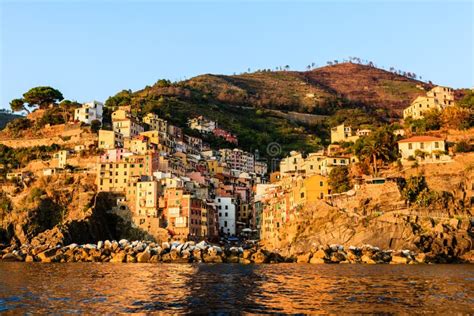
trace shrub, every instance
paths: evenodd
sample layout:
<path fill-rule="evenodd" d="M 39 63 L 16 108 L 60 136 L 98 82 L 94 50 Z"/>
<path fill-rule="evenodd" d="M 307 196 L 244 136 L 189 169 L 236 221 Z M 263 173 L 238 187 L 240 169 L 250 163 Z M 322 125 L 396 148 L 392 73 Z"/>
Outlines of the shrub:
<path fill-rule="evenodd" d="M 457 152 L 471 152 L 473 149 L 471 145 L 465 140 L 463 140 L 455 144 L 454 151 Z"/>

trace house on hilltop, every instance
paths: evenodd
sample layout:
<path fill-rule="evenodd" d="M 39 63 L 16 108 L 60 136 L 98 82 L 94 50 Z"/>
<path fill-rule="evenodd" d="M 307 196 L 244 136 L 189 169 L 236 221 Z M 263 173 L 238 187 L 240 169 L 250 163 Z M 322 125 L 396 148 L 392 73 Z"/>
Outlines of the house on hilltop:
<path fill-rule="evenodd" d="M 404 119 L 410 117 L 413 119 L 419 119 L 423 118 L 425 113 L 431 110 L 442 110 L 449 106 L 454 106 L 454 92 L 452 88 L 438 86 L 427 92 L 426 96 L 419 96 L 412 102 L 410 106 L 403 111 L 403 115 Z"/>

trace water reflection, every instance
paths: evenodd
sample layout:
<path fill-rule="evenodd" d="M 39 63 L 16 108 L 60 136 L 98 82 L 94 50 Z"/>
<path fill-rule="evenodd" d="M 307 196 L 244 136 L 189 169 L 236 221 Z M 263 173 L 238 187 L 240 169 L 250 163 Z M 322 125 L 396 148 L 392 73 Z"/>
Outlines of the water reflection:
<path fill-rule="evenodd" d="M 290 264 L 268 265 L 194 264 L 94 264 L 90 263 L 60 264 L 48 264 L 0 263 L 0 311 L 45 313 L 49 312 L 72 313 L 146 313 L 154 311 L 216 313 L 222 312 L 281 313 L 386 313 L 461 312 L 468 313 L 474 311 L 474 267 L 470 265 L 365 266 L 361 265 L 302 265 Z"/>

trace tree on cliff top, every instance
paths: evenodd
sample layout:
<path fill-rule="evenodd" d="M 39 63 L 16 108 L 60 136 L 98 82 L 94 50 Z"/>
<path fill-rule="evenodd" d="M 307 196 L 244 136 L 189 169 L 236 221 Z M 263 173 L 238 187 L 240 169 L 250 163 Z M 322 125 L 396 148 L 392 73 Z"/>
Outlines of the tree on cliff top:
<path fill-rule="evenodd" d="M 29 107 L 37 105 L 40 109 L 46 108 L 51 105 L 56 105 L 60 101 L 64 99 L 62 94 L 60 91 L 48 86 L 42 86 L 36 87 L 31 89 L 27 92 L 23 94 L 23 100 L 31 106 Z"/>
<path fill-rule="evenodd" d="M 59 101 L 63 100 L 63 96 L 61 92 L 51 87 L 45 86 L 39 86 L 31 89 L 23 94 L 23 99 L 15 99 L 10 102 L 11 109 L 16 112 L 23 110 L 30 112 L 27 107 L 32 108 L 37 106 L 41 109 L 44 109 L 52 105 L 56 105 Z"/>

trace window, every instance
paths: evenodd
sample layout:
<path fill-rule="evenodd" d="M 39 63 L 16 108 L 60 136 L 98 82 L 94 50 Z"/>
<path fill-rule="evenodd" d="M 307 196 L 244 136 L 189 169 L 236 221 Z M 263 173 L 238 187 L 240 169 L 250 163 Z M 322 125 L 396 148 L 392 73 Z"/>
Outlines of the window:
<path fill-rule="evenodd" d="M 225 209 L 228 210 L 228 205 L 225 205 Z M 226 216 L 227 216 L 227 215 L 226 214 Z"/>
<path fill-rule="evenodd" d="M 435 148 L 439 148 L 439 143 L 437 142 L 435 142 Z"/>
<path fill-rule="evenodd" d="M 304 192 L 301 192 L 300 195 L 301 198 L 304 198 Z"/>
<path fill-rule="evenodd" d="M 226 211 L 225 216 L 228 217 L 228 213 Z"/>
<path fill-rule="evenodd" d="M 227 227 L 227 221 L 224 221 L 224 227 Z"/>
<path fill-rule="evenodd" d="M 408 145 L 408 149 L 411 150 L 413 149 L 412 143 L 409 143 Z"/>
<path fill-rule="evenodd" d="M 323 186 L 323 182 L 321 180 L 320 182 L 320 186 L 322 187 Z"/>
<path fill-rule="evenodd" d="M 420 149 L 424 149 L 424 143 L 420 143 Z"/>

